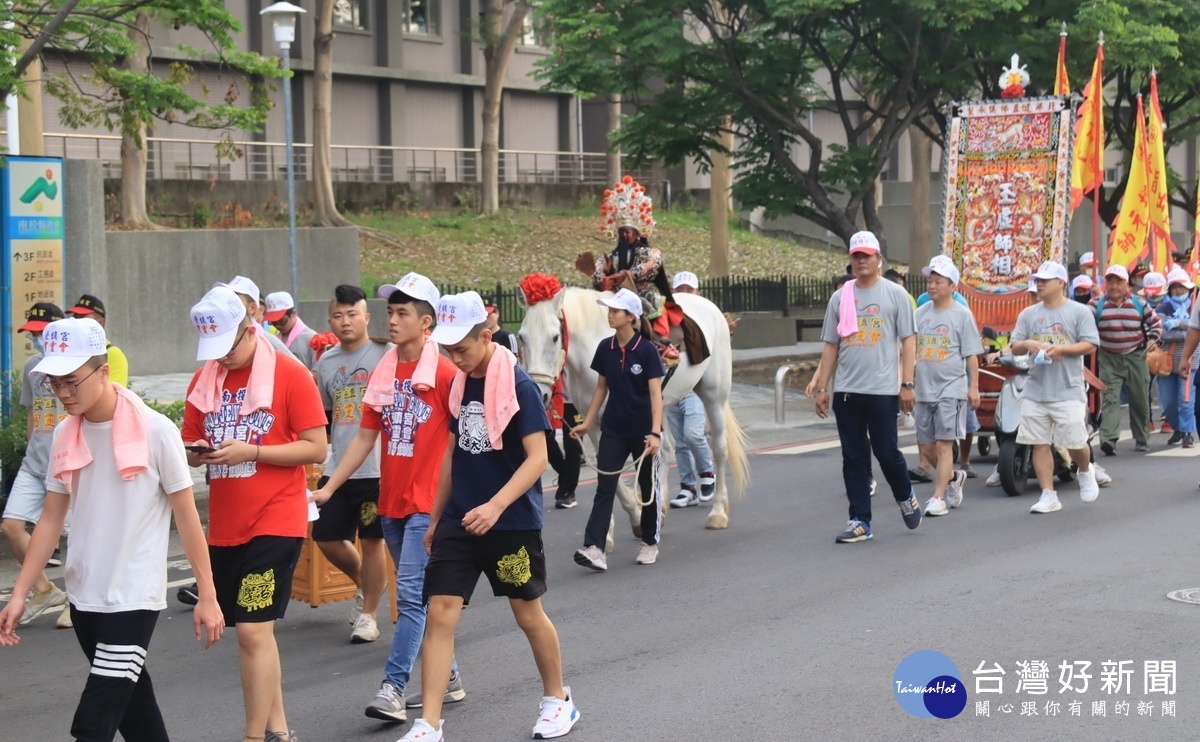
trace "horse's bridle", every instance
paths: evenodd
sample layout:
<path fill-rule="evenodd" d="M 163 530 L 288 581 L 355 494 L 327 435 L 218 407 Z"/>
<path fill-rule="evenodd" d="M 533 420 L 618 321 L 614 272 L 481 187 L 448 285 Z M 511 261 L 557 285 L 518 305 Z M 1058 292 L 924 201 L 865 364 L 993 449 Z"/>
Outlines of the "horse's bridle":
<path fill-rule="evenodd" d="M 549 375 L 538 372 L 529 372 L 530 377 L 536 382 L 553 389 L 565 368 L 569 346 L 569 332 L 565 315 L 561 310 L 558 315 L 560 322 L 560 329 L 561 347 L 559 355 L 553 374 Z"/>

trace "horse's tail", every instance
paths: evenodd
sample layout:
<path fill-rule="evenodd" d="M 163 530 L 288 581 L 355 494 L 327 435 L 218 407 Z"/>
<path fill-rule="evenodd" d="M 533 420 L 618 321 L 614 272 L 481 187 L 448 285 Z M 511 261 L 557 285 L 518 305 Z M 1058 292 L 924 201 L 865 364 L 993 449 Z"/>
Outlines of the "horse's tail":
<path fill-rule="evenodd" d="M 731 405 L 726 401 L 725 410 L 725 422 L 728 460 L 733 476 L 733 498 L 740 499 L 746 495 L 750 478 L 750 472 L 746 448 L 748 441 L 744 430 L 739 424 Z"/>

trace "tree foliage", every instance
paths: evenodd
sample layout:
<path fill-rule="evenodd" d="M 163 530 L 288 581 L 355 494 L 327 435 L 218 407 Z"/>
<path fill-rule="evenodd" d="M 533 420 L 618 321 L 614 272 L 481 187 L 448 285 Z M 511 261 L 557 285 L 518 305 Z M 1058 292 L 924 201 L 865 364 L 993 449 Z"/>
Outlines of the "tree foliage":
<path fill-rule="evenodd" d="M 548 84 L 590 95 L 622 94 L 639 104 L 614 139 L 627 153 L 677 164 L 693 159 L 705 166 L 726 116 L 736 136 L 734 196 L 745 206 L 765 206 L 769 215 L 798 214 L 846 239 L 862 223 L 883 234 L 874 204 L 877 180 L 901 135 L 912 126 L 941 144 L 946 124 L 942 107 L 951 100 L 999 98 L 998 77 L 1013 53 L 1018 53 L 1034 77 L 1028 95 L 1046 95 L 1052 87 L 1061 21 L 1070 27 L 1068 67 L 1075 90 L 1081 89 L 1090 73 L 1097 31 L 1106 32 L 1108 129 L 1111 145 L 1125 152 L 1125 174 L 1132 148 L 1135 95 L 1147 89 L 1150 69 L 1157 66 L 1169 148 L 1200 133 L 1200 65 L 1193 61 L 1200 46 L 1200 4 L 1189 0 L 910 0 L 751 0 L 735 5 L 713 0 L 617 0 L 589 5 L 568 0 L 544 0 L 537 10 L 553 31 L 552 56 L 543 62 L 540 73 Z M 1124 183 L 1104 193 L 1101 216 L 1111 223 L 1124 190 Z M 832 137 L 810 124 L 809 113 L 833 113 L 840 130 Z M 1185 206 L 1195 193 L 1172 172 L 1173 204 Z"/>
<path fill-rule="evenodd" d="M 0 31 L 0 43 L 12 47 L 29 44 L 13 66 L 0 68 L 0 93 L 22 89 L 21 76 L 31 62 L 51 49 L 66 71 L 46 78 L 46 91 L 61 101 L 60 118 L 69 127 L 99 127 L 137 137 L 142 127 L 156 120 L 210 129 L 257 131 L 271 108 L 266 81 L 283 75 L 276 60 L 239 50 L 233 36 L 242 28 L 219 0 L 49 0 L 39 5 L 17 1 L 11 13 L 13 28 Z M 175 60 L 166 65 L 152 65 L 146 73 L 130 70 L 124 61 L 138 52 L 138 14 L 147 14 L 160 24 L 177 29 L 187 27 L 201 30 L 207 41 L 207 48 L 179 47 L 192 61 Z M 198 63 L 216 69 L 230 80 L 225 89 L 213 91 L 202 85 L 201 96 L 192 96 L 186 88 L 196 79 Z M 218 150 L 222 157 L 234 158 L 240 155 L 228 136 Z"/>
<path fill-rule="evenodd" d="M 540 68 L 546 82 L 593 96 L 619 92 L 640 105 L 625 122 L 616 141 L 634 157 L 661 158 L 673 165 L 693 158 L 706 166 L 726 120 L 736 136 L 734 196 L 745 205 L 765 207 L 768 215 L 797 214 L 825 227 L 846 241 L 862 222 L 881 236 L 885 231 L 876 210 L 876 182 L 900 138 L 917 117 L 935 110 L 946 99 L 971 86 L 972 60 L 963 55 L 964 37 L 1022 6 L 1021 0 L 859 0 L 751 0 L 732 6 L 709 0 L 621 0 L 586 6 L 569 0 L 545 0 L 538 11 L 553 30 L 552 55 Z M 840 129 L 833 138 L 818 130 L 809 114 L 832 111 Z"/>

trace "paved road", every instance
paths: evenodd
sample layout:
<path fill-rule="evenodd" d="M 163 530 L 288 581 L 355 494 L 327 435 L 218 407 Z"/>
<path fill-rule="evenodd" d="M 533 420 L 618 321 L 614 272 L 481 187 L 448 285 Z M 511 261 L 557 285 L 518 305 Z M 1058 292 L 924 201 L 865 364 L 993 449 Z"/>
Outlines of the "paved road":
<path fill-rule="evenodd" d="M 972 480 L 962 507 L 909 533 L 885 490 L 876 497 L 875 542 L 837 546 L 832 538 L 846 517 L 837 449 L 817 444 L 752 456 L 755 481 L 749 498 L 735 506 L 729 531 L 705 532 L 700 508 L 670 513 L 660 562 L 651 568 L 634 566 L 635 540 L 622 530 L 608 574 L 594 574 L 572 564 L 571 553 L 580 543 L 586 509 L 549 512 L 545 536 L 552 586 L 545 603 L 562 636 L 567 670 L 583 716 L 571 740 L 822 739 L 1021 740 L 1193 739 L 1200 714 L 1200 650 L 1195 643 L 1200 607 L 1167 601 L 1169 590 L 1198 586 L 1194 535 L 1200 525 L 1199 469 L 1191 456 L 1122 454 L 1105 462 L 1116 480 L 1094 504 L 1083 506 L 1073 485 L 1062 486 L 1063 511 L 1043 517 L 1027 513 L 1035 493 L 1013 500 Z M 294 726 L 307 742 L 397 739 L 404 728 L 380 726 L 360 713 L 377 685 L 387 645 L 349 645 L 344 603 L 313 610 L 295 603 L 277 631 L 284 655 L 286 704 Z M 448 740 L 526 740 L 540 691 L 528 649 L 503 600 L 491 599 L 484 582 L 475 604 L 465 613 L 457 648 L 470 698 L 446 710 Z M 189 639 L 190 613 L 172 600 L 161 619 L 148 661 L 174 740 L 236 740 L 242 726 L 233 637 L 204 653 Z M 0 650 L 0 739 L 62 739 L 87 667 L 71 635 L 38 621 L 17 650 Z M 891 688 L 899 660 L 923 648 L 938 650 L 955 661 L 969 694 L 966 711 L 951 721 L 915 719 L 898 707 Z M 1178 662 L 1176 695 L 1146 695 L 1142 675 L 1146 659 Z M 1050 667 L 1047 696 L 1016 693 L 1017 661 L 1044 660 Z M 1101 693 L 1101 662 L 1133 660 L 1132 694 Z M 1057 693 L 1060 662 L 1090 660 L 1091 688 L 1085 693 Z M 973 672 L 983 662 L 1005 668 L 1003 695 L 976 694 Z M 1021 717 L 1022 701 L 1037 701 L 1038 717 Z M 975 701 L 990 700 L 991 717 L 976 716 Z M 1137 701 L 1154 701 L 1153 716 L 1138 716 Z M 1161 701 L 1176 701 L 1176 718 L 1162 717 Z M 1059 717 L 1045 717 L 1046 700 L 1061 702 Z M 1116 716 L 1116 701 L 1130 702 L 1129 716 Z M 1092 702 L 1106 702 L 1106 717 L 1093 716 Z M 1081 700 L 1081 716 L 1070 717 L 1069 701 Z M 814 427 L 809 438 L 830 434 L 830 428 Z"/>

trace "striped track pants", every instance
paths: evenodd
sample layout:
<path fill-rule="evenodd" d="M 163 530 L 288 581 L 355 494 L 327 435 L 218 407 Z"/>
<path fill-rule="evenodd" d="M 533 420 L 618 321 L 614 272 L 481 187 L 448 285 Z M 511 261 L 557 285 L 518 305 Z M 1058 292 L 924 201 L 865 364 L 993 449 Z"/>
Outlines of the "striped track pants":
<path fill-rule="evenodd" d="M 111 742 L 119 730 L 125 740 L 144 742 L 165 742 L 169 739 L 155 696 L 149 673 L 144 667 L 147 651 L 159 612 L 145 610 L 110 613 L 98 613 L 78 610 L 72 605 L 70 609 L 77 638 L 91 666 L 71 727 L 72 738 L 81 742 Z"/>

